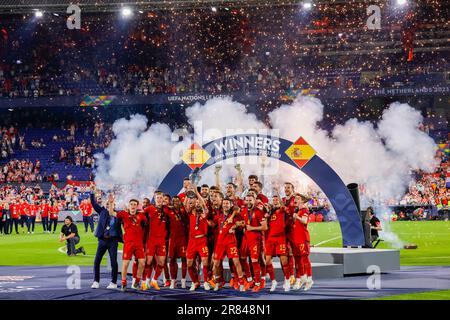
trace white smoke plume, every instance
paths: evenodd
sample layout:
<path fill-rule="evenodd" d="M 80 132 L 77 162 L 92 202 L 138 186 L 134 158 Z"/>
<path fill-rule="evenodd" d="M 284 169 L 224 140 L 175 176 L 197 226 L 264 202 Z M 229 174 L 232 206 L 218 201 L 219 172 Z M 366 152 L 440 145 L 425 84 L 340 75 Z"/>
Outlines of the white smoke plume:
<path fill-rule="evenodd" d="M 167 124 L 155 123 L 148 127 L 148 119 L 143 115 L 132 115 L 129 120 L 125 119 L 119 119 L 113 125 L 113 131 L 115 138 L 102 154 L 97 154 L 96 177 L 95 181 L 101 190 L 115 190 L 118 198 L 119 204 L 123 205 L 125 201 L 132 197 L 142 198 L 151 196 L 167 172 L 172 168 L 177 160 L 172 161 L 173 158 L 179 158 L 179 154 L 174 156 L 173 151 L 181 145 L 181 149 L 187 149 L 186 142 L 179 143 L 174 139 L 172 131 Z"/>
<path fill-rule="evenodd" d="M 405 192 L 413 178 L 410 170 L 423 170 L 429 173 L 438 165 L 434 157 L 436 148 L 434 141 L 425 133 L 419 130 L 419 125 L 423 119 L 419 112 L 406 104 L 394 103 L 384 111 L 382 118 L 377 124 L 350 119 L 343 125 L 338 125 L 329 133 L 319 129 L 316 124 L 323 119 L 323 107 L 319 99 L 308 97 L 299 97 L 290 105 L 283 105 L 269 115 L 272 126 L 280 129 L 281 136 L 292 139 L 302 136 L 314 147 L 319 155 L 338 173 L 345 183 L 355 182 L 365 187 L 365 191 L 362 197 L 362 203 L 368 204 L 372 203 L 381 204 L 393 199 L 398 200 Z M 395 245 L 401 246 L 399 239 L 389 231 L 386 225 L 384 236 Z M 386 213 L 387 207 L 378 205 L 380 216 Z"/>
<path fill-rule="evenodd" d="M 346 184 L 353 182 L 366 186 L 362 201 L 383 203 L 392 198 L 397 200 L 403 195 L 412 179 L 411 170 L 433 171 L 437 164 L 434 157 L 436 148 L 434 141 L 425 133 L 418 129 L 422 118 L 418 111 L 406 104 L 394 103 L 384 111 L 382 118 L 378 123 L 362 122 L 355 119 L 348 120 L 345 124 L 335 126 L 331 132 L 318 128 L 318 124 L 324 117 L 324 108 L 320 100 L 310 97 L 299 97 L 291 104 L 282 106 L 269 114 L 270 128 L 247 110 L 246 106 L 230 99 L 212 99 L 203 104 L 198 103 L 186 109 L 189 124 L 194 127 L 194 140 L 202 144 L 225 135 L 240 133 L 254 133 L 258 130 L 267 130 L 267 133 L 276 135 L 278 130 L 279 136 L 287 139 L 294 140 L 301 136 L 316 150 L 318 155 L 333 167 Z M 172 132 L 167 125 L 159 123 L 152 124 L 149 128 L 145 115 L 133 115 L 130 120 L 122 119 L 115 121 L 113 129 L 116 137 L 105 151 L 105 155 L 97 155 L 96 182 L 100 184 L 100 188 L 110 189 L 115 185 L 127 186 L 126 196 L 149 196 L 158 185 L 180 156 L 180 152 L 184 151 L 191 143 L 190 139 L 185 139 L 183 143 L 178 143 L 178 131 Z M 297 170 L 272 159 L 267 159 L 266 164 L 269 168 L 275 167 L 278 171 L 266 175 L 266 194 L 272 194 L 271 186 L 280 185 L 285 181 L 292 181 L 301 191 L 307 185 L 313 184 L 309 178 Z M 221 173 L 223 181 L 229 181 L 236 173 L 233 165 L 237 162 L 242 164 L 244 176 L 251 174 L 262 174 L 261 159 L 249 159 L 239 158 L 225 161 Z M 202 172 L 202 183 L 214 184 L 213 167 Z"/>

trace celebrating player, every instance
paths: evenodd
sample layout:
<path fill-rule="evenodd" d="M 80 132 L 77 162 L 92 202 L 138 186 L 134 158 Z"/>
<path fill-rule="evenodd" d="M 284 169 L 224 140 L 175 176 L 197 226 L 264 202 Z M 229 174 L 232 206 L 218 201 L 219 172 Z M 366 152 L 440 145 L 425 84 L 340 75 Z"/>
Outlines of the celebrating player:
<path fill-rule="evenodd" d="M 239 261 L 239 256 L 235 234 L 237 220 L 236 216 L 240 213 L 240 208 L 236 206 L 232 207 L 232 199 L 225 198 L 222 203 L 222 210 L 216 217 L 219 233 L 216 243 L 213 260 L 214 264 L 215 285 L 214 288 L 215 291 L 219 290 L 223 275 L 220 270 L 221 262 L 227 254 L 230 263 L 232 260 L 236 272 L 240 287 L 240 291 L 244 291 L 244 279 L 241 265 Z"/>
<path fill-rule="evenodd" d="M 208 225 L 207 215 L 208 211 L 206 204 L 204 200 L 199 193 L 195 185 L 193 189 L 197 197 L 194 207 L 188 206 L 187 210 L 189 211 L 189 239 L 186 256 L 187 260 L 188 272 L 192 281 L 190 291 L 194 291 L 200 286 L 199 277 L 196 269 L 194 266 L 194 260 L 198 254 L 201 258 L 201 262 L 203 266 L 204 288 L 206 290 L 210 290 L 211 288 L 208 282 L 208 255 L 209 255 L 207 239 Z"/>
<path fill-rule="evenodd" d="M 166 250 L 167 222 L 166 214 L 167 212 L 166 208 L 163 208 L 163 193 L 158 190 L 155 194 L 155 205 L 150 205 L 143 210 L 149 216 L 149 225 L 148 236 L 146 244 L 146 262 L 145 266 L 146 270 L 146 275 L 145 284 L 143 288 L 146 289 L 151 285 L 155 290 L 160 290 L 157 280 L 161 274 L 164 268 L 166 257 Z M 157 264 L 153 279 L 150 281 L 151 274 L 150 267 L 152 263 L 155 255 Z"/>
<path fill-rule="evenodd" d="M 169 211 L 167 216 L 169 220 L 170 229 L 169 242 L 169 248 L 168 253 L 171 281 L 170 288 L 172 289 L 176 288 L 176 282 L 178 271 L 178 266 L 177 259 L 181 257 L 182 268 L 181 287 L 186 288 L 187 260 L 186 259 L 187 240 L 186 233 L 187 217 L 185 209 L 182 205 L 179 197 L 175 196 L 173 199 L 173 205 L 172 210 Z"/>
<path fill-rule="evenodd" d="M 281 198 L 277 195 L 272 196 L 272 205 L 266 204 L 265 207 L 267 211 L 265 216 L 268 222 L 268 231 L 265 248 L 266 250 L 266 268 L 272 282 L 271 285 L 270 291 L 275 291 L 277 286 L 277 282 L 275 279 L 275 275 L 272 260 L 272 256 L 280 256 L 280 260 L 285 278 L 284 287 L 285 291 L 289 291 L 290 287 L 289 276 L 290 278 L 289 267 L 287 257 L 287 251 L 285 227 L 285 209 L 281 205 Z"/>
<path fill-rule="evenodd" d="M 122 220 L 124 227 L 124 243 L 123 252 L 122 277 L 122 285 L 121 290 L 125 292 L 127 285 L 127 280 L 126 278 L 129 264 L 133 255 L 138 261 L 138 268 L 136 280 L 133 286 L 134 289 L 138 289 L 140 285 L 140 282 L 145 264 L 144 248 L 143 244 L 144 230 L 144 225 L 147 220 L 144 214 L 137 211 L 137 208 L 139 204 L 138 200 L 131 199 L 128 205 L 128 209 L 125 211 L 120 211 L 116 213 L 114 210 L 114 200 L 108 202 L 108 210 L 111 215 Z"/>
<path fill-rule="evenodd" d="M 254 195 L 249 193 L 245 199 L 247 207 L 241 211 L 241 220 L 239 225 L 245 227 L 245 231 L 244 238 L 241 245 L 240 252 L 241 262 L 245 271 L 248 283 L 245 288 L 248 289 L 254 284 L 254 286 L 261 286 L 261 268 L 259 260 L 263 247 L 263 237 L 262 232 L 267 230 L 267 223 L 265 219 L 263 211 L 262 212 L 263 207 L 256 207 L 256 200 Z M 247 260 L 247 256 L 251 258 L 254 276 L 254 283 L 252 280 L 251 275 L 249 278 L 249 269 Z"/>
<path fill-rule="evenodd" d="M 294 255 L 297 267 L 296 281 L 294 289 L 299 290 L 304 284 L 304 291 L 310 290 L 313 284 L 311 263 L 309 258 L 310 252 L 310 236 L 307 228 L 309 212 L 307 206 L 308 198 L 300 194 L 296 194 L 297 207 L 293 215 L 294 223 L 293 227 L 294 239 Z"/>

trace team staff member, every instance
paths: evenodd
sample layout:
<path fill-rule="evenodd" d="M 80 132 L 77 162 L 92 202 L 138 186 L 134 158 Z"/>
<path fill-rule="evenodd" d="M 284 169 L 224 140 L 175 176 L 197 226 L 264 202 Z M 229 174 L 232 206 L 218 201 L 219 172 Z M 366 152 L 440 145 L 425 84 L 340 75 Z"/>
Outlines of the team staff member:
<path fill-rule="evenodd" d="M 14 226 L 17 235 L 18 234 L 19 234 L 18 228 L 20 221 L 20 216 L 19 212 L 18 207 L 19 204 L 14 201 L 12 201 L 9 206 L 11 215 L 12 223 Z M 12 229 L 12 226 L 11 224 L 11 228 Z M 13 231 L 11 230 L 11 232 Z"/>
<path fill-rule="evenodd" d="M 55 233 L 57 226 L 58 223 L 59 209 L 58 203 L 55 199 L 52 205 L 51 205 L 49 209 L 50 217 L 48 231 L 51 232 L 52 228 L 52 224 L 53 226 L 53 233 Z"/>
<path fill-rule="evenodd" d="M 80 211 L 82 212 L 84 227 L 85 225 L 85 230 L 86 234 L 88 231 L 88 227 L 90 227 L 92 233 L 93 231 L 94 233 L 94 222 L 92 214 L 93 212 L 93 207 L 91 203 L 88 199 L 84 199 L 80 205 Z"/>
<path fill-rule="evenodd" d="M 369 213 L 370 222 L 371 238 L 371 242 L 376 241 L 379 237 L 378 231 L 382 231 L 382 228 L 380 220 L 375 216 L 374 211 L 372 207 L 368 207 L 367 210 L 368 215 Z"/>
<path fill-rule="evenodd" d="M 28 217 L 29 207 L 28 203 L 25 200 L 21 199 L 23 200 L 18 200 L 20 201 L 18 207 L 20 218 L 20 222 L 23 234 L 24 232 L 25 234 L 25 226 L 28 226 Z"/>
<path fill-rule="evenodd" d="M 0 203 L 0 234 L 3 234 L 4 226 L 3 217 L 3 213 L 5 206 L 5 205 L 1 200 Z"/>
<path fill-rule="evenodd" d="M 107 250 L 108 252 L 111 264 L 111 281 L 107 288 L 108 289 L 117 289 L 118 268 L 117 255 L 119 242 L 123 242 L 123 238 L 120 219 L 110 215 L 107 209 L 101 205 L 102 200 L 100 196 L 95 199 L 96 190 L 95 185 L 91 184 L 90 201 L 94 210 L 99 214 L 99 220 L 94 235 L 98 240 L 98 245 L 94 261 L 94 281 L 91 288 L 95 289 L 99 288 L 100 276 L 100 266 L 103 257 Z M 113 201 L 112 194 L 110 194 L 108 199 L 107 206 Z"/>
<path fill-rule="evenodd" d="M 11 234 L 12 232 L 12 222 L 10 210 L 9 208 L 10 208 L 9 204 L 6 202 L 4 205 L 3 210 L 3 214 L 2 218 L 3 222 L 3 230 L 4 234 Z"/>
<path fill-rule="evenodd" d="M 37 204 L 33 202 L 32 204 L 28 205 L 27 218 L 27 226 L 28 234 L 32 233 L 33 235 L 34 233 L 36 216 L 38 211 L 38 206 Z"/>
<path fill-rule="evenodd" d="M 74 256 L 79 253 L 83 253 L 84 256 L 86 253 L 83 247 L 76 249 L 76 244 L 80 243 L 80 238 L 78 232 L 77 226 L 73 222 L 72 216 L 67 216 L 64 221 L 64 225 L 61 229 L 60 242 L 66 241 L 67 249 L 67 256 Z"/>
<path fill-rule="evenodd" d="M 46 200 L 42 200 L 42 202 L 40 205 L 41 222 L 43 227 L 43 232 L 46 233 L 50 233 L 49 226 L 49 212 L 50 207 L 47 201 Z"/>

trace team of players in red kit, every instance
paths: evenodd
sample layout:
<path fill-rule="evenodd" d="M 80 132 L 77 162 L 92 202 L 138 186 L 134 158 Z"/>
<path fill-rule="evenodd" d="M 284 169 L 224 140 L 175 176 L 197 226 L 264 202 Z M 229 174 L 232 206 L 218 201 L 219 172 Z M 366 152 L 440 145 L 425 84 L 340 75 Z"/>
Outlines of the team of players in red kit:
<path fill-rule="evenodd" d="M 158 279 L 164 271 L 166 280 L 164 285 L 173 288 L 177 288 L 178 259 L 181 259 L 181 288 L 186 288 L 186 277 L 188 273 L 192 282 L 190 290 L 194 291 L 200 287 L 200 269 L 203 276 L 203 289 L 216 291 L 225 286 L 223 260 L 227 255 L 231 274 L 229 286 L 237 290 L 257 292 L 265 287 L 267 273 L 271 281 L 270 291 L 275 291 L 277 287 L 272 259 L 278 255 L 284 276 L 283 290 L 309 290 L 313 285 L 311 264 L 309 259 L 310 247 L 310 239 L 307 227 L 309 211 L 307 206 L 308 198 L 295 192 L 292 184 L 288 182 L 284 184 L 285 198 L 275 194 L 270 200 L 261 193 L 262 185 L 259 181 L 254 181 L 242 199 L 236 196 L 236 186 L 232 183 L 227 184 L 225 194 L 217 187 L 204 185 L 198 189 L 185 179 L 183 192 L 173 197 L 158 191 L 154 194 L 154 204 L 144 198 L 141 207 L 136 199 L 130 199 L 126 210 L 118 211 L 114 210 L 114 198 L 110 197 L 107 204 L 109 214 L 121 219 L 124 227 L 124 238 L 122 276 L 122 290 L 126 291 L 127 283 L 126 277 L 129 265 L 134 256 L 132 289 L 147 290 L 151 287 L 160 291 Z"/>

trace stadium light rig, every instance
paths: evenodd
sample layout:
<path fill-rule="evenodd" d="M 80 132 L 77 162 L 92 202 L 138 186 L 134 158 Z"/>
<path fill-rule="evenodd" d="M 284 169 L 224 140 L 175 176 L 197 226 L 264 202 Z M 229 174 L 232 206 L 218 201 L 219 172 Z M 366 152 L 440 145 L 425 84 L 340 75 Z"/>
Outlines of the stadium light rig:
<path fill-rule="evenodd" d="M 121 11 L 122 17 L 127 18 L 129 18 L 132 14 L 133 13 L 131 9 L 127 7 L 125 7 L 121 9 Z"/>
<path fill-rule="evenodd" d="M 407 4 L 409 2 L 406 0 L 396 0 L 396 4 L 399 6 L 403 6 Z"/>
<path fill-rule="evenodd" d="M 307 10 L 310 10 L 312 7 L 312 3 L 308 1 L 304 2 L 303 3 L 303 8 Z"/>
<path fill-rule="evenodd" d="M 39 10 L 36 10 L 35 13 L 34 12 L 36 18 L 42 18 L 43 16 L 43 12 Z"/>

